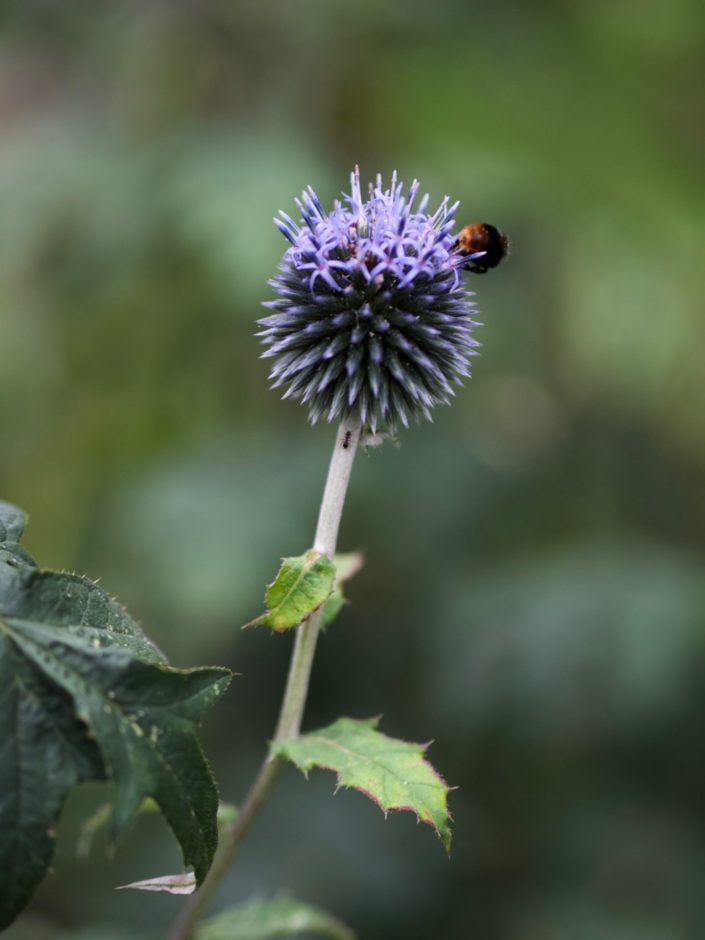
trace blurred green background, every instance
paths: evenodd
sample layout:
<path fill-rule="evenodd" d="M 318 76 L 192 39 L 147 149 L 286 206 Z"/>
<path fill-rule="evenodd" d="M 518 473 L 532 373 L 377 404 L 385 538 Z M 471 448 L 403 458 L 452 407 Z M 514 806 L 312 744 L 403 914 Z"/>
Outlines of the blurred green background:
<path fill-rule="evenodd" d="M 0 428 L 0 494 L 31 513 L 28 547 L 46 565 L 89 573 L 118 595 L 178 666 L 224 662 L 241 674 L 203 731 L 223 796 L 240 800 L 272 732 L 291 640 L 238 628 L 261 611 L 262 591 L 282 557 L 310 544 L 334 431 L 307 427 L 304 410 L 270 392 L 253 329 L 284 242 L 270 219 L 310 182 L 329 205 L 358 161 L 365 178 L 396 168 L 404 180 L 417 176 L 436 202 L 446 193 L 461 200 L 460 223 L 487 219 L 511 234 L 512 259 L 474 283 L 482 313 L 482 357 L 452 407 L 356 463 L 340 547 L 366 551 L 367 567 L 348 590 L 353 602 L 320 644 L 306 726 L 383 713 L 383 731 L 413 740 L 435 739 L 430 758 L 452 784 L 456 839 L 450 863 L 431 831 L 404 813 L 387 819 L 358 793 L 333 793 L 331 774 L 286 772 L 219 897 L 219 905 L 284 890 L 333 911 L 368 940 L 695 940 L 705 935 L 705 700 L 704 589 L 705 215 L 705 8 L 699 0 L 340 2 L 333 0 L 124 0 L 120 3 L 27 1 L 0 11 Z M 100 921 L 110 937 L 157 938 L 178 909 L 179 899 L 114 891 L 114 885 L 179 869 L 179 851 L 161 821 L 145 816 L 109 862 L 99 839 L 89 860 L 75 858 L 76 832 L 104 795 L 86 786 L 66 806 L 55 869 L 8 940 L 99 936 L 85 928 Z"/>

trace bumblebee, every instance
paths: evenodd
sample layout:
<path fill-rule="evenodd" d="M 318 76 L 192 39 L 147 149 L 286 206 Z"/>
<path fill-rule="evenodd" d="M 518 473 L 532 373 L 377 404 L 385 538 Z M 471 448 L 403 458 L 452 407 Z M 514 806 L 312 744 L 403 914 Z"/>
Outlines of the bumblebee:
<path fill-rule="evenodd" d="M 490 269 L 496 267 L 507 255 L 509 251 L 509 241 L 506 235 L 489 223 L 472 223 L 464 227 L 459 233 L 456 242 L 451 246 L 451 250 L 462 256 L 470 256 L 479 252 L 485 252 L 480 257 L 470 258 L 462 267 L 466 270 L 478 274 L 485 273 Z"/>

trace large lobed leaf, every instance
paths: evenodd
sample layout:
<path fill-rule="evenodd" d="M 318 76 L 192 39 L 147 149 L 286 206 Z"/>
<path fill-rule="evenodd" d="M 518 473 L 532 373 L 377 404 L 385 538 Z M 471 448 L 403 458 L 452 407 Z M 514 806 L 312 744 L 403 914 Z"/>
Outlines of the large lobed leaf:
<path fill-rule="evenodd" d="M 53 852 L 53 828 L 69 788 L 85 779 L 107 779 L 112 783 L 112 832 L 116 838 L 134 817 L 145 797 L 153 797 L 180 842 L 185 863 L 192 866 L 199 883 L 207 873 L 217 842 L 217 791 L 196 737 L 197 723 L 231 681 L 227 669 L 173 670 L 124 609 L 90 580 L 72 575 L 41 571 L 19 543 L 25 522 L 20 510 L 0 502 L 0 859 L 0 929 L 10 923 L 28 901 L 47 869 Z"/>
<path fill-rule="evenodd" d="M 317 934 L 336 940 L 354 940 L 354 933 L 339 921 L 318 908 L 292 899 L 283 897 L 272 899 L 257 899 L 244 904 L 229 908 L 203 924 L 197 929 L 194 940 L 260 940 L 300 934 Z"/>
<path fill-rule="evenodd" d="M 330 726 L 304 735 L 296 739 L 272 742 L 272 754 L 289 759 L 306 774 L 314 765 L 337 772 L 339 786 L 358 789 L 379 804 L 385 814 L 390 810 L 412 810 L 420 820 L 432 826 L 448 852 L 451 839 L 447 801 L 448 788 L 444 780 L 424 758 L 427 746 L 390 738 L 377 731 L 378 719 L 360 720 L 341 718 Z"/>

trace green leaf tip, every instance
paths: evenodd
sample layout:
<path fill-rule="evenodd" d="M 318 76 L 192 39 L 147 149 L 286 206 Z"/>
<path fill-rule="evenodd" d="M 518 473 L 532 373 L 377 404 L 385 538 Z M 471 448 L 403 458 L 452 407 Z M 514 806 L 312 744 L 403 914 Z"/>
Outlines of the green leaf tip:
<path fill-rule="evenodd" d="M 192 866 L 199 883 L 205 877 L 217 845 L 217 789 L 195 733 L 202 717 L 230 683 L 229 670 L 210 667 L 186 670 L 172 668 L 122 606 L 86 577 L 41 570 L 14 540 L 21 536 L 24 517 L 17 509 L 0 504 L 0 527 L 9 540 L 0 544 L 0 870 L 0 930 L 9 925 L 27 903 L 52 862 L 55 825 L 68 791 L 84 780 L 108 780 L 112 785 L 111 832 L 116 838 L 136 816 L 144 799 L 152 796 L 179 841 L 186 866 Z"/>
<path fill-rule="evenodd" d="M 318 908 L 286 896 L 270 899 L 257 899 L 226 909 L 197 928 L 194 940 L 252 940 L 269 940 L 283 936 L 305 935 L 315 934 L 335 940 L 355 940 L 355 934 L 340 921 Z"/>
<path fill-rule="evenodd" d="M 335 575 L 335 566 L 328 557 L 314 549 L 310 549 L 302 555 L 284 558 L 274 581 L 267 588 L 265 594 L 266 612 L 245 626 L 265 625 L 278 632 L 297 626 L 309 617 L 323 605 L 333 590 Z"/>
<path fill-rule="evenodd" d="M 411 810 L 420 821 L 432 826 L 448 853 L 451 841 L 450 816 L 447 806 L 449 787 L 424 756 L 428 746 L 391 738 L 377 731 L 378 718 L 363 720 L 342 718 L 328 727 L 305 734 L 296 739 L 273 742 L 271 749 L 273 755 L 290 759 L 306 776 L 312 767 L 319 767 L 337 772 L 337 786 L 357 789 L 375 801 L 386 815 L 391 810 Z"/>

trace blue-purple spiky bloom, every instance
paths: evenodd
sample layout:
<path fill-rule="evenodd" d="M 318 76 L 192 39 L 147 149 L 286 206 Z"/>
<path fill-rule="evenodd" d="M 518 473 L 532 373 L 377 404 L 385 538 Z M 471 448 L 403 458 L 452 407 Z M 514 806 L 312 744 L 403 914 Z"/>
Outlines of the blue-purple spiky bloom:
<path fill-rule="evenodd" d="M 299 226 L 284 213 L 274 222 L 291 244 L 281 260 L 280 271 L 270 282 L 278 297 L 265 305 L 276 311 L 259 321 L 267 355 L 275 359 L 270 376 L 274 387 L 286 387 L 284 397 L 299 399 L 308 406 L 310 420 L 357 417 L 365 428 L 392 430 L 400 423 L 408 427 L 409 417 L 429 417 L 432 406 L 449 401 L 454 386 L 469 374 L 469 360 L 478 344 L 472 336 L 474 305 L 461 281 L 461 267 L 469 260 L 453 250 L 452 220 L 457 204 L 450 206 L 447 196 L 433 215 L 426 212 L 427 195 L 414 207 L 419 185 L 415 180 L 407 192 L 393 174 L 390 187 L 383 191 L 381 176 L 362 202 L 358 169 L 351 176 L 351 192 L 327 214 L 310 186 L 296 202 L 303 218 Z"/>

